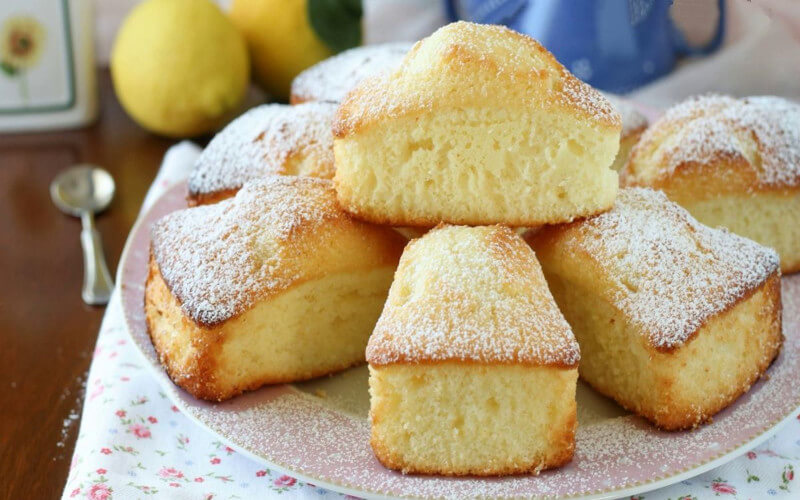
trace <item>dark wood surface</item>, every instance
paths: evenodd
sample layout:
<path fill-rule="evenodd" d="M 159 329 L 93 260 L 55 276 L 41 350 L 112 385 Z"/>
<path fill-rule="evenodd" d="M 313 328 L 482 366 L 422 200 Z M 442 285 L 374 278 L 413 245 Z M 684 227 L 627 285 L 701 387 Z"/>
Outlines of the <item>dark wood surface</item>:
<path fill-rule="evenodd" d="M 115 199 L 108 210 L 97 218 L 110 268 L 113 274 L 126 238 L 165 151 L 174 142 L 147 133 L 128 118 L 114 97 L 108 72 L 99 73 L 101 116 L 94 125 L 79 130 L 25 134 L 0 134 L 0 349 L 0 498 L 54 498 L 59 496 L 65 482 L 79 423 L 73 416 L 80 414 L 84 384 L 104 308 L 87 306 L 81 301 L 82 261 L 79 239 L 80 221 L 60 213 L 50 201 L 48 186 L 57 173 L 73 164 L 85 162 L 101 165 L 113 175 L 117 188 Z"/>

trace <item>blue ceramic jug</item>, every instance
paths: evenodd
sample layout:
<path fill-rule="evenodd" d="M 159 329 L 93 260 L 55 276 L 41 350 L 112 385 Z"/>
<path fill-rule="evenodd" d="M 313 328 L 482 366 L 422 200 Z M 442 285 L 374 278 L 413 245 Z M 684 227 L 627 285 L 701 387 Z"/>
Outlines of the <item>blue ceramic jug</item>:
<path fill-rule="evenodd" d="M 719 15 L 715 34 L 704 47 L 690 47 L 681 33 L 674 25 L 669 13 L 672 0 L 445 0 L 448 14 L 452 20 L 461 19 L 490 24 L 505 24 L 517 31 L 528 34 L 537 39 L 578 77 L 596 87 L 616 93 L 625 93 L 649 82 L 671 71 L 677 58 L 682 55 L 707 53 L 716 49 L 722 41 L 724 28 L 724 0 L 717 0 Z"/>

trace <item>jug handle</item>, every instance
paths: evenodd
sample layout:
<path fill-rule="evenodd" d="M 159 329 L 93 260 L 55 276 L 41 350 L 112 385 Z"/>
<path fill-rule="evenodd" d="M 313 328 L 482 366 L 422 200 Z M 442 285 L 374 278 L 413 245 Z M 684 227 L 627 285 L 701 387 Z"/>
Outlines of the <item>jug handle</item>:
<path fill-rule="evenodd" d="M 721 45 L 724 35 L 725 17 L 725 0 L 718 0 L 719 18 L 715 34 L 709 42 L 701 46 L 694 47 L 689 44 L 680 30 L 675 25 L 673 20 L 672 28 L 674 33 L 673 42 L 674 49 L 681 55 L 706 55 L 717 49 Z"/>

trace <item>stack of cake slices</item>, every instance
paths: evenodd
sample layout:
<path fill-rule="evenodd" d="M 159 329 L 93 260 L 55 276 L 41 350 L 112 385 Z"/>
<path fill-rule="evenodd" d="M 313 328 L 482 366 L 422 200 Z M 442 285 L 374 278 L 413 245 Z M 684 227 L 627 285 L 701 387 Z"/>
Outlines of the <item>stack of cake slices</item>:
<path fill-rule="evenodd" d="M 449 475 L 499 475 L 536 472 L 569 463 L 575 447 L 577 379 L 667 431 L 701 425 L 744 393 L 766 370 L 781 348 L 780 260 L 776 251 L 728 231 L 704 226 L 678 205 L 686 196 L 658 191 L 651 163 L 672 161 L 659 152 L 680 148 L 682 123 L 715 131 L 714 113 L 728 117 L 736 131 L 749 126 L 777 138 L 760 151 L 761 140 L 741 146 L 764 175 L 776 176 L 773 168 L 797 169 L 798 137 L 766 129 L 764 114 L 716 111 L 690 112 L 672 113 L 656 132 L 644 131 L 647 121 L 626 103 L 615 103 L 568 72 L 535 40 L 505 28 L 460 22 L 445 26 L 421 42 L 354 49 L 307 70 L 294 82 L 291 105 L 267 104 L 242 115 L 214 138 L 199 159 L 189 180 L 190 208 L 168 215 L 154 225 L 145 307 L 149 331 L 160 358 L 174 382 L 199 398 L 220 401 L 267 384 L 293 382 L 332 373 L 366 361 L 369 365 L 371 445 L 381 464 L 404 472 Z M 693 167 L 722 157 L 701 144 L 692 154 Z M 781 255 L 800 250 L 798 239 L 790 234 Z M 621 165 L 625 187 L 620 189 L 617 171 Z"/>

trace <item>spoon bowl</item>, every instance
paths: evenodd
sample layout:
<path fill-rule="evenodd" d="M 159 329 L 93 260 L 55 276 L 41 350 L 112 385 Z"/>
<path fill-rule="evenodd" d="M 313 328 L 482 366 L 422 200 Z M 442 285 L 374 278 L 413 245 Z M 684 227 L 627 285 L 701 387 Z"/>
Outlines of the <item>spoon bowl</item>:
<path fill-rule="evenodd" d="M 115 184 L 111 175 L 101 168 L 91 165 L 78 165 L 62 172 L 51 182 L 50 191 L 53 201 L 62 211 L 74 216 L 81 216 L 83 212 L 98 213 L 106 209 L 111 202 L 115 192 Z"/>

